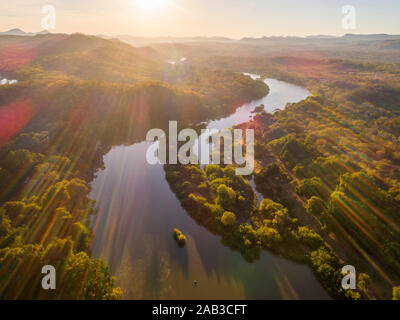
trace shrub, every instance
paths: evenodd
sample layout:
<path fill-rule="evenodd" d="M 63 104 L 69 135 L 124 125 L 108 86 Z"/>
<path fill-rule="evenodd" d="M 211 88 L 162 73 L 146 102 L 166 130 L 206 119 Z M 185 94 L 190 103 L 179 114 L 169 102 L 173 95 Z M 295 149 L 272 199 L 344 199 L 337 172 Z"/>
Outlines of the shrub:
<path fill-rule="evenodd" d="M 316 216 L 321 216 L 321 215 L 325 209 L 325 205 L 324 201 L 320 198 L 316 196 L 312 196 L 308 201 L 306 205 L 306 212 Z"/>
<path fill-rule="evenodd" d="M 400 300 L 400 286 L 396 286 L 398 287 L 394 287 L 393 290 L 393 300 Z"/>
<path fill-rule="evenodd" d="M 314 177 L 310 179 L 305 179 L 301 181 L 299 185 L 296 187 L 296 191 L 299 195 L 303 196 L 308 199 L 314 196 L 317 196 L 323 199 L 327 199 L 329 197 L 330 193 L 326 186 L 322 183 L 321 179 L 317 177 Z"/>
<path fill-rule="evenodd" d="M 184 246 L 186 242 L 186 237 L 179 229 L 175 228 L 173 231 L 173 233 L 174 237 L 180 246 Z"/>
<path fill-rule="evenodd" d="M 319 234 L 318 234 L 308 226 L 303 226 L 298 228 L 297 236 L 298 236 L 299 241 L 303 242 L 305 244 L 314 249 L 318 248 L 323 244 L 323 240 Z"/>
<path fill-rule="evenodd" d="M 236 199 L 236 195 L 235 191 L 231 188 L 226 186 L 225 184 L 222 184 L 218 187 L 217 192 L 218 196 L 217 197 L 216 202 L 222 206 L 225 210 L 230 210 L 230 209 L 235 207 Z"/>
<path fill-rule="evenodd" d="M 225 212 L 224 212 L 222 217 L 221 220 L 222 224 L 225 226 L 229 227 L 235 225 L 236 221 L 236 215 L 234 213 L 227 211 Z"/>

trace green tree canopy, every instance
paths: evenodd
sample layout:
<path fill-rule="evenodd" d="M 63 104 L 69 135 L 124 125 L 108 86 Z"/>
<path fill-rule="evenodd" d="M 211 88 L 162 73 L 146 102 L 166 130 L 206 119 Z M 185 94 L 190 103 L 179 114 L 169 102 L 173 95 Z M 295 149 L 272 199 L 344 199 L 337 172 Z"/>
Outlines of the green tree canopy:
<path fill-rule="evenodd" d="M 225 226 L 231 226 L 235 225 L 236 221 L 236 215 L 234 213 L 227 211 L 225 212 L 224 212 L 222 217 L 221 220 L 221 221 L 224 225 Z"/>

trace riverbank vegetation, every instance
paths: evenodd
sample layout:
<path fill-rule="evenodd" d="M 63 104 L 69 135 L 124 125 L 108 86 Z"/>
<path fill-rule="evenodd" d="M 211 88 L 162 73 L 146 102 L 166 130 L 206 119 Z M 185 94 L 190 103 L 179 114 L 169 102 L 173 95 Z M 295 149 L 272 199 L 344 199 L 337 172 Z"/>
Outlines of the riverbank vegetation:
<path fill-rule="evenodd" d="M 400 222 L 398 213 L 400 208 L 399 185 L 399 154 L 400 147 L 396 125 L 399 114 L 400 96 L 400 85 L 397 68 L 389 70 L 380 65 L 369 64 L 366 68 L 357 63 L 330 62 L 338 64 L 336 70 L 320 68 L 320 62 L 309 60 L 308 69 L 319 68 L 320 74 L 308 75 L 307 79 L 294 67 L 286 66 L 286 70 L 291 70 L 291 76 L 305 82 L 313 93 L 313 97 L 292 105 L 271 115 L 264 113 L 257 115 L 254 120 L 243 127 L 256 129 L 256 166 L 255 181 L 257 189 L 264 196 L 285 205 L 301 223 L 310 225 L 330 247 L 332 253 L 347 264 L 355 265 L 358 273 L 367 273 L 371 278 L 369 289 L 361 292 L 364 298 L 390 298 L 392 288 L 400 282 L 399 258 Z M 322 252 L 316 251 L 313 256 L 321 256 Z M 312 258 L 312 263 L 319 261 Z"/>
<path fill-rule="evenodd" d="M 162 82 L 161 71 L 164 65 L 154 49 L 136 49 L 120 42 L 81 35 L 45 35 L 33 37 L 0 37 L 0 73 L 15 76 L 19 80 L 18 84 L 0 86 L 0 297 L 10 299 L 119 299 L 123 294 L 116 284 L 105 262 L 90 257 L 91 216 L 96 213 L 96 203 L 89 198 L 90 184 L 96 171 L 103 166 L 102 158 L 114 145 L 129 144 L 143 140 L 148 129 L 156 127 L 168 128 L 168 120 L 177 120 L 183 125 L 187 126 L 228 114 L 244 100 L 262 98 L 268 91 L 267 85 L 237 73 L 208 69 L 194 74 L 178 84 Z M 41 287 L 43 265 L 53 265 L 57 272 L 57 289 L 45 291 Z M 214 89 L 218 86 L 224 86 L 223 95 Z M 198 79 L 202 83 L 194 87 L 191 79 Z"/>
<path fill-rule="evenodd" d="M 308 226 L 300 224 L 297 218 L 291 216 L 287 208 L 280 203 L 267 198 L 262 200 L 259 207 L 257 207 L 256 195 L 249 182 L 241 176 L 237 176 L 233 167 L 229 166 L 223 168 L 218 165 L 209 165 L 203 170 L 197 166 L 171 165 L 165 165 L 166 178 L 171 188 L 176 194 L 184 207 L 193 219 L 213 233 L 221 235 L 223 243 L 232 249 L 237 250 L 250 262 L 258 258 L 260 250 L 264 248 L 290 259 L 300 262 L 310 264 L 325 287 L 331 295 L 337 298 L 360 298 L 360 293 L 349 291 L 344 291 L 341 287 L 341 275 L 339 267 L 342 263 L 334 254 L 318 233 Z"/>
<path fill-rule="evenodd" d="M 263 58 L 236 59 L 221 57 L 207 60 L 209 64 L 240 69 L 247 65 L 252 72 L 305 85 L 312 91 L 313 96 L 301 102 L 289 105 L 283 110 L 271 114 L 258 110 L 253 120 L 238 127 L 256 130 L 255 154 L 256 166 L 254 177 L 257 190 L 265 197 L 258 208 L 248 204 L 255 199 L 248 194 L 244 197 L 251 214 L 222 207 L 218 200 L 218 190 L 211 188 L 218 173 L 223 180 L 228 169 L 211 166 L 206 167 L 204 172 L 198 168 L 194 169 L 201 180 L 195 180 L 183 167 L 166 166 L 166 175 L 173 191 L 177 193 L 188 213 L 208 229 L 221 235 L 225 244 L 240 251 L 249 260 L 256 258 L 258 248 L 264 248 L 297 261 L 308 263 L 324 287 L 334 298 L 369 299 L 380 298 L 391 299 L 396 286 L 400 283 L 400 252 L 399 213 L 400 145 L 398 124 L 400 97 L 399 66 L 339 60 L 324 60 L 287 57 L 274 59 L 270 65 L 253 63 Z M 358 287 L 353 291 L 344 291 L 341 287 L 341 268 L 347 264 L 355 265 L 357 271 Z M 221 222 L 226 210 L 232 212 L 236 219 L 234 224 Z M 239 200 L 238 189 L 231 186 L 223 194 L 231 195 L 230 199 Z"/>

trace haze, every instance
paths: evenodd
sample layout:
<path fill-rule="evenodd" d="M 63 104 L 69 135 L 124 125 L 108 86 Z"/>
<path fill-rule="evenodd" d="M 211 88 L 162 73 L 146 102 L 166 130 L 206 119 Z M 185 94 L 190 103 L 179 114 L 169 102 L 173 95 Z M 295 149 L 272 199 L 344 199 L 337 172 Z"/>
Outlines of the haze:
<path fill-rule="evenodd" d="M 397 15 L 400 10 L 400 2 L 395 0 L 354 0 L 350 2 L 346 0 L 309 0 L 305 1 L 289 0 L 274 1 L 270 0 L 167 0 L 62 0 L 45 1 L 38 0 L 16 0 L 11 3 L 3 1 L 0 5 L 0 30 L 4 31 L 13 28 L 20 28 L 26 31 L 41 31 L 42 7 L 47 4 L 55 5 L 57 16 L 57 28 L 51 32 L 67 33 L 78 32 L 113 35 L 124 34 L 149 37 L 162 36 L 224 36 L 234 38 L 268 36 L 274 35 L 283 36 L 301 36 L 317 34 L 341 35 L 347 33 L 400 33 L 400 20 Z M 352 30 L 342 29 L 342 7 L 349 4 L 357 9 L 357 28 Z"/>

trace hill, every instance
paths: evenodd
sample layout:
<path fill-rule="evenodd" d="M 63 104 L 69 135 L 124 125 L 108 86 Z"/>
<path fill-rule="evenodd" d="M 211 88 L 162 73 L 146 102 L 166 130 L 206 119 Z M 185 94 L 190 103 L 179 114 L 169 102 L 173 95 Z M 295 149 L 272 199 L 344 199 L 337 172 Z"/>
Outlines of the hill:
<path fill-rule="evenodd" d="M 135 82 L 145 79 L 158 79 L 160 71 L 160 60 L 156 52 L 150 48 L 137 49 L 117 40 L 107 40 L 95 37 L 78 34 L 67 35 L 63 34 L 47 34 L 30 37 L 6 36 L 0 36 L 0 73 L 18 75 L 20 80 L 41 77 L 49 73 L 60 73 L 82 79 L 91 80 L 98 80 L 114 82 Z"/>
<path fill-rule="evenodd" d="M 40 34 L 45 34 L 50 33 L 46 30 L 44 30 L 40 32 L 26 32 L 18 28 L 14 28 L 4 32 L 0 32 L 0 35 L 6 35 L 23 36 L 34 36 Z"/>

